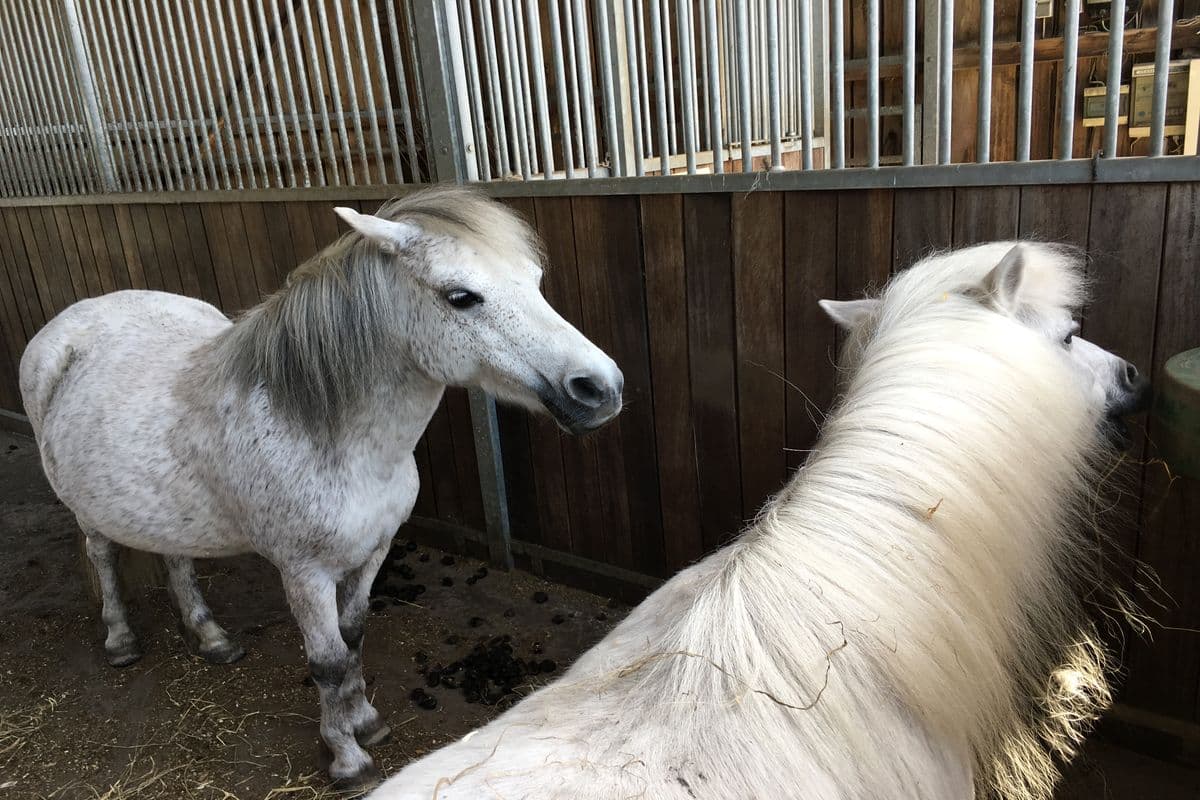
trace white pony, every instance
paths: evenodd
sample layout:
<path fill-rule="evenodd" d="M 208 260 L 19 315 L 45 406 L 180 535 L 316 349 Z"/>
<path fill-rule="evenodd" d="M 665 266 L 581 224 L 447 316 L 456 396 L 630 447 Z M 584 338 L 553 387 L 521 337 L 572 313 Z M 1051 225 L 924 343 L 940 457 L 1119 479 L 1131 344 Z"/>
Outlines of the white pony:
<path fill-rule="evenodd" d="M 1069 755 L 1109 696 L 1104 652 L 1079 598 L 1100 581 L 1097 543 L 1082 536 L 1082 522 L 1106 449 L 1105 418 L 1132 410 L 1146 392 L 1133 366 L 1076 337 L 1071 313 L 1083 297 L 1078 260 L 1062 248 L 1001 242 L 928 258 L 894 279 L 878 299 L 822 304 L 850 332 L 843 359 L 846 389 L 808 462 L 738 541 L 669 580 L 559 680 L 460 741 L 409 765 L 370 795 L 373 800 L 616 800 L 620 798 L 696 800 L 1048 798 L 1057 776 L 1055 758 Z"/>
<path fill-rule="evenodd" d="M 504 399 L 549 411 L 566 429 L 579 434 L 612 419 L 621 409 L 622 377 L 614 362 L 559 316 L 539 293 L 542 253 L 533 231 L 507 208 L 466 190 L 439 187 L 390 203 L 375 217 L 337 209 L 353 230 L 290 274 L 286 287 L 232 323 L 218 309 L 197 300 L 158 292 L 128 291 L 76 303 L 52 320 L 31 341 L 21 361 L 20 386 L 51 486 L 79 519 L 102 590 L 109 662 L 124 666 L 140 656 L 118 589 L 114 543 L 164 555 L 188 643 L 208 660 L 224 664 L 243 654 L 211 617 L 197 586 L 191 559 L 256 551 L 279 568 L 290 607 L 299 623 L 321 703 L 321 736 L 332 752 L 331 776 L 349 784 L 371 781 L 379 774 L 361 745 L 381 741 L 389 729 L 362 692 L 361 649 L 369 588 L 398 528 L 410 515 L 419 488 L 413 450 L 448 385 L 481 387 Z"/>

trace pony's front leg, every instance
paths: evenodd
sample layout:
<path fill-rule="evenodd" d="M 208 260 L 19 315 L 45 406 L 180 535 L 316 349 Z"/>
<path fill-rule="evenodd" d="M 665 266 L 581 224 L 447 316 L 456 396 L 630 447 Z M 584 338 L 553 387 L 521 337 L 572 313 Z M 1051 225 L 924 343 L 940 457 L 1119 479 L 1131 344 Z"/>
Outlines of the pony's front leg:
<path fill-rule="evenodd" d="M 333 756 L 329 771 L 334 783 L 347 788 L 365 786 L 376 782 L 380 776 L 370 757 L 356 741 L 354 728 L 355 712 L 354 696 L 362 692 L 358 686 L 347 686 L 353 660 L 339 627 L 336 581 L 319 569 L 282 569 L 281 573 L 288 602 L 303 634 L 310 672 L 319 692 L 321 708 L 320 735 Z"/>
<path fill-rule="evenodd" d="M 339 589 L 340 595 L 339 629 L 350 653 L 351 663 L 347 673 L 345 687 L 347 691 L 355 690 L 351 702 L 354 727 L 357 739 L 364 747 L 384 742 L 390 734 L 390 729 L 382 717 L 366 698 L 365 683 L 362 673 L 362 655 L 365 626 L 369 604 L 370 588 L 391 545 L 390 538 L 375 550 L 364 564 L 347 574 Z"/>
<path fill-rule="evenodd" d="M 244 649 L 229 639 L 225 631 L 215 621 L 200 592 L 191 558 L 176 556 L 163 556 L 168 570 L 170 591 L 179 609 L 184 636 L 193 652 L 213 664 L 227 664 L 239 660 L 244 654 Z"/>

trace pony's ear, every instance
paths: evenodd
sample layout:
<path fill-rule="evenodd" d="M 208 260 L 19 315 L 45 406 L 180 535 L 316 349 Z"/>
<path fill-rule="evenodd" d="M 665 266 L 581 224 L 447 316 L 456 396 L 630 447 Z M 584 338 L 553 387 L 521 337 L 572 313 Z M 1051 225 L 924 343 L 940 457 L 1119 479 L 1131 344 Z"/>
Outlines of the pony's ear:
<path fill-rule="evenodd" d="M 336 207 L 333 211 L 352 228 L 367 238 L 377 243 L 385 252 L 396 253 L 408 246 L 418 234 L 418 229 L 410 223 L 387 220 L 373 215 L 362 214 L 355 210 L 347 207 Z"/>
<path fill-rule="evenodd" d="M 848 331 L 853 331 L 878 309 L 880 302 L 876 297 L 864 299 L 844 301 L 824 299 L 817 301 L 820 307 L 834 323 Z"/>
<path fill-rule="evenodd" d="M 984 279 L 982 287 L 984 294 L 997 309 L 1006 312 L 1015 312 L 1019 306 L 1022 286 L 1025 279 L 1026 263 L 1026 248 L 1019 244 L 1012 247 Z"/>

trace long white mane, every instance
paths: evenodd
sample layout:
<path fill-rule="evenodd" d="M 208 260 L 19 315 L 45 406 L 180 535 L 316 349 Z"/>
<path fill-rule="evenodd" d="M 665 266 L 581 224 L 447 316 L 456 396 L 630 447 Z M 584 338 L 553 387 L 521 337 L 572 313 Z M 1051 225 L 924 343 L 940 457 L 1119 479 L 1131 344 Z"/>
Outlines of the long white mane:
<path fill-rule="evenodd" d="M 634 796 L 723 798 L 964 797 L 972 784 L 980 798 L 1050 798 L 1060 758 L 1069 757 L 1094 718 L 1109 703 L 1108 658 L 1081 599 L 1106 584 L 1090 511 L 1106 446 L 1098 431 L 1101 412 L 1073 376 L 1062 346 L 981 302 L 977 287 L 1012 245 L 998 243 L 931 257 L 889 283 L 875 318 L 847 342 L 844 392 L 808 462 L 736 543 L 676 577 L 646 601 L 556 684 L 528 699 L 480 732 L 474 746 L 461 742 L 409 768 L 382 789 L 379 798 L 429 797 L 434 777 L 442 776 L 438 798 L 475 797 L 466 784 L 475 780 L 516 796 L 599 798 Z M 1051 314 L 1082 303 L 1084 291 L 1079 259 L 1064 248 L 1029 246 L 1022 317 Z"/>

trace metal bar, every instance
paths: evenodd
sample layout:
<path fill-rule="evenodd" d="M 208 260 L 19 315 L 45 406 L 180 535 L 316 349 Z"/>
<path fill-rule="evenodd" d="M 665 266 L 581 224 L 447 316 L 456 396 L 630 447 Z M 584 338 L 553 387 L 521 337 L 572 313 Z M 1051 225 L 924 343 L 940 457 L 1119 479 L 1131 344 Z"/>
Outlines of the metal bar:
<path fill-rule="evenodd" d="M 831 61 L 830 78 L 833 93 L 831 114 L 832 166 L 836 169 L 845 168 L 845 113 L 844 51 L 843 0 L 830 0 L 830 33 Z"/>
<path fill-rule="evenodd" d="M 519 67 L 516 63 L 516 42 L 512 24 L 510 0 L 497 0 L 498 4 L 497 15 L 502 45 L 501 49 L 505 57 L 504 82 L 504 95 L 509 127 L 513 133 L 513 143 L 515 147 L 515 161 L 519 166 L 521 177 L 528 181 L 533 173 L 527 136 L 528 131 L 524 124 L 523 112 L 520 108 L 519 89 L 516 83 L 519 79 Z"/>
<path fill-rule="evenodd" d="M 671 153 L 677 152 L 677 144 L 676 123 L 677 119 L 674 96 L 673 54 L 671 45 L 670 0 L 661 4 L 662 26 L 664 33 L 663 45 L 664 51 L 663 61 L 665 73 L 665 83 L 669 125 L 668 130 L 668 137 Z"/>
<path fill-rule="evenodd" d="M 1170 58 L 1172 30 L 1174 21 L 1174 0 L 1159 0 L 1155 56 L 1155 67 L 1150 138 L 1150 155 L 1154 157 L 1162 156 L 1164 152 L 1164 135 L 1166 111 L 1168 71 L 1168 63 Z"/>
<path fill-rule="evenodd" d="M 127 72 L 126 67 L 126 60 L 136 55 L 129 34 L 129 26 L 125 16 L 123 4 L 117 6 L 120 12 L 114 12 L 112 0 L 106 0 L 108 15 L 114 30 L 121 30 L 124 47 L 117 43 L 115 33 L 113 45 L 118 55 L 117 59 L 123 91 L 126 96 L 134 98 L 131 102 L 131 109 L 137 113 L 132 116 L 150 123 L 151 119 L 147 108 L 145 92 L 141 81 L 134 72 L 134 65 L 130 64 Z M 165 157 L 160 137 L 156 149 L 154 137 L 148 136 L 138 141 L 144 144 L 142 151 L 147 185 L 162 190 L 168 185 L 163 176 L 163 161 Z"/>
<path fill-rule="evenodd" d="M 18 32 L 15 27 L 18 16 L 11 4 L 1 16 L 14 25 L 13 30 L 7 33 L 6 39 L 10 42 L 20 42 L 25 44 L 24 59 L 16 62 L 16 68 L 9 74 L 21 76 L 28 102 L 26 106 L 27 127 L 33 128 L 33 120 L 45 120 L 45 124 L 49 124 L 47 113 L 50 105 L 42 86 L 34 80 L 34 72 L 44 74 L 44 68 L 39 68 L 34 62 L 34 52 L 39 51 L 28 31 Z M 45 165 L 48 185 L 53 187 L 48 194 L 68 194 L 73 193 L 64 174 L 64 166 L 70 161 L 65 143 L 47 135 L 44 142 Z M 35 140 L 42 144 L 41 138 L 34 136 Z M 6 51 L 17 48 L 1 48 Z"/>
<path fill-rule="evenodd" d="M 3 160 L 4 169 L 0 171 L 0 185 L 3 191 L 2 198 L 12 198 L 30 194 L 25 170 L 26 164 L 18 145 L 16 130 L 0 130 L 0 156 Z M 0 114 L 5 119 L 11 121 L 16 119 L 8 102 L 6 81 L 0 81 Z"/>
<path fill-rule="evenodd" d="M 80 120 L 80 110 L 76 103 L 78 92 L 65 84 L 69 71 L 56 22 L 56 15 L 52 13 L 41 16 L 41 31 L 48 46 L 45 54 L 46 62 L 50 67 L 53 80 L 49 82 L 63 122 L 74 127 L 69 136 L 73 158 L 73 179 L 81 193 L 94 188 L 92 179 L 99 171 L 99 167 L 89 149 L 77 134 L 87 128 Z"/>
<path fill-rule="evenodd" d="M 99 166 L 102 186 L 107 191 L 116 191 L 119 187 L 112 150 L 104 130 L 104 121 L 99 103 L 97 86 L 92 71 L 82 32 L 77 4 L 78 0 L 64 0 L 63 7 L 66 26 L 72 50 L 73 60 L 92 143 L 93 152 Z"/>
<path fill-rule="evenodd" d="M 916 50 L 916 0 L 904 0 L 903 40 L 904 58 L 903 92 L 902 151 L 903 163 L 908 166 L 915 163 L 915 112 Z"/>
<path fill-rule="evenodd" d="M 689 28 L 689 17 L 687 5 L 680 5 L 676 20 L 679 48 L 683 112 L 683 132 L 687 174 L 696 174 L 696 155 L 697 145 L 693 121 L 696 117 L 694 77 L 688 66 L 691 62 L 692 34 Z"/>
<path fill-rule="evenodd" d="M 681 70 L 692 87 L 693 101 L 693 112 L 689 117 L 689 123 L 693 130 L 693 139 L 698 150 L 700 146 L 700 103 L 703 92 L 699 87 L 697 76 L 697 61 L 696 28 L 694 16 L 694 8 L 692 3 L 687 3 L 680 6 L 682 14 L 686 19 L 687 56 L 681 66 Z"/>
<path fill-rule="evenodd" d="M 587 18 L 582 0 L 572 0 L 574 8 L 576 51 L 580 68 L 580 102 L 583 113 L 583 121 L 586 163 L 589 177 L 595 177 L 598 171 L 597 154 L 597 144 L 594 117 L 594 106 L 591 71 L 592 60 L 588 43 L 589 39 Z"/>
<path fill-rule="evenodd" d="M 219 2 L 214 4 L 222 45 L 221 53 L 225 67 L 224 73 L 234 86 L 227 92 L 223 81 L 218 90 L 223 119 L 230 119 L 230 99 L 232 99 L 233 116 L 236 121 L 241 138 L 245 169 L 235 164 L 238 188 L 243 188 L 243 170 L 252 188 L 257 186 L 244 117 L 236 96 L 236 80 L 222 14 L 222 7 Z M 212 54 L 214 66 L 217 61 L 217 47 L 215 41 L 208 3 L 202 3 L 208 42 Z M 236 140 L 230 130 L 231 157 L 237 158 Z"/>
<path fill-rule="evenodd" d="M 204 153 L 196 127 L 197 120 L 192 111 L 192 98 L 194 97 L 198 111 L 203 115 L 203 108 L 200 103 L 199 90 L 195 83 L 195 74 L 190 52 L 190 36 L 176 36 L 174 21 L 171 8 L 167 5 L 165 14 L 166 20 L 166 39 L 170 42 L 174 73 L 178 78 L 180 86 L 178 93 L 182 101 L 182 113 L 188 124 L 188 130 L 197 162 L 193 167 L 194 173 L 198 175 L 202 190 L 208 188 L 210 174 L 213 186 L 219 186 L 216 163 L 210 147 L 207 151 L 207 159 L 208 173 L 204 170 L 205 162 Z M 180 38 L 187 48 L 189 72 L 184 71 L 180 48 Z M 155 19 L 157 28 L 162 14 L 156 3 L 155 8 Z M 189 73 L 192 79 L 192 92 L 189 96 L 187 78 Z M 202 123 L 207 126 L 207 119 Z"/>
<path fill-rule="evenodd" d="M 990 158 L 992 74 L 993 60 L 993 40 L 994 0 L 980 0 L 980 29 L 979 36 L 980 62 L 978 80 L 978 102 L 976 159 L 978 163 L 988 163 Z"/>
<path fill-rule="evenodd" d="M 766 0 L 767 32 L 766 48 L 768 63 L 767 75 L 768 80 L 770 141 L 771 151 L 771 169 L 782 169 L 782 151 L 781 146 L 782 136 L 780 102 L 779 73 L 779 25 L 777 0 Z M 870 0 L 872 4 L 879 0 Z"/>
<path fill-rule="evenodd" d="M 521 85 L 519 97 L 525 125 L 526 140 L 532 172 L 542 171 L 538 151 L 537 131 L 535 127 L 528 53 L 526 38 L 526 28 L 521 0 L 507 0 L 512 14 L 510 31 L 516 36 L 516 53 Z"/>
<path fill-rule="evenodd" d="M 303 50 L 301 46 L 299 26 L 295 14 L 295 7 L 289 3 L 286 7 L 288 15 L 287 21 L 301 94 L 300 102 L 308 118 L 312 119 L 315 117 Z M 326 186 L 326 180 L 321 158 L 320 135 L 316 125 L 311 125 L 308 130 L 314 165 L 314 169 L 318 186 Z M 306 187 L 310 185 L 309 168 L 306 151 L 301 139 L 302 167 Z M 394 10 L 391 3 L 384 4 L 394 19 Z M 294 94 L 291 89 L 289 76 L 289 95 L 294 103 Z M 311 37 L 311 24 L 307 30 Z M 324 107 L 322 102 L 322 111 L 324 115 Z"/>
<path fill-rule="evenodd" d="M 443 76 L 450 105 L 450 118 L 455 134 L 450 141 L 460 181 L 477 181 L 479 177 L 477 161 L 469 155 L 476 149 L 470 122 L 471 112 L 468 83 L 461 45 L 462 36 L 459 24 L 458 0 L 442 0 L 438 42 L 442 58 Z"/>
<path fill-rule="evenodd" d="M 162 79 L 162 71 L 158 61 L 157 48 L 153 42 L 149 41 L 150 19 L 145 0 L 139 0 L 140 22 L 135 21 L 132 27 L 140 61 L 152 78 L 148 96 L 150 101 L 148 105 L 155 124 L 159 125 L 160 136 L 165 127 L 161 123 L 172 114 L 168 105 Z M 179 148 L 174 135 L 168 131 L 168 135 L 162 138 L 165 143 L 164 154 L 169 154 L 167 175 L 170 182 L 173 169 L 182 190 L 189 181 L 185 181 Z M 195 189 L 194 177 L 189 174 L 191 188 Z M 137 12 L 131 6 L 130 11 L 131 16 L 135 16 Z"/>
<path fill-rule="evenodd" d="M 308 56 L 307 63 L 311 66 L 312 76 L 316 84 L 315 93 L 319 106 L 327 157 L 332 173 L 332 185 L 341 185 L 339 165 L 325 97 L 325 89 L 320 56 L 308 3 L 299 3 L 302 12 L 305 30 L 305 37 L 308 42 Z M 320 184 L 325 186 L 328 180 L 323 166 L 320 162 L 320 147 L 314 142 L 314 153 L 316 157 Z M 297 64 L 304 64 L 304 59 L 297 55 Z M 334 91 L 335 103 L 341 103 Z M 391 10 L 393 3 L 384 4 Z M 294 8 L 292 13 L 294 25 Z"/>
<path fill-rule="evenodd" d="M 413 92 L 410 96 L 410 102 L 415 103 L 415 113 L 426 147 L 425 175 L 430 182 L 436 180 L 435 175 L 434 159 L 428 144 L 432 141 L 428 107 L 424 85 L 423 65 L 415 35 L 417 28 L 413 6 L 413 0 L 409 0 L 404 6 L 408 27 L 410 34 L 406 37 L 412 65 Z"/>
<path fill-rule="evenodd" d="M 706 44 L 708 51 L 707 63 L 709 92 L 711 99 L 709 108 L 710 146 L 713 152 L 713 169 L 716 174 L 724 173 L 724 163 L 720 84 L 718 49 L 718 33 L 716 11 L 716 0 L 705 0 L 704 6 L 706 22 L 709 32 Z"/>
<path fill-rule="evenodd" d="M 563 18 L 565 25 L 564 35 L 567 61 L 569 65 L 568 74 L 569 88 L 572 102 L 573 124 L 575 139 L 575 152 L 584 155 L 586 168 L 586 159 L 581 107 L 580 109 L 580 93 L 578 72 L 579 64 L 575 48 L 576 37 L 572 4 L 574 0 L 562 0 L 563 8 Z"/>
<path fill-rule="evenodd" d="M 572 150 L 569 103 L 568 102 L 560 18 L 557 0 L 551 0 L 548 4 L 550 18 L 549 23 L 555 80 L 556 96 L 559 112 L 561 140 L 565 175 L 568 180 L 574 177 L 574 154 Z"/>
<path fill-rule="evenodd" d="M 179 17 L 181 31 L 184 26 L 183 10 L 186 4 L 190 29 L 182 36 L 184 53 L 193 90 L 193 96 L 199 113 L 204 116 L 203 127 L 214 187 L 232 188 L 226 157 L 221 137 L 222 121 L 217 115 L 212 96 L 211 82 L 207 79 L 201 82 L 196 70 L 196 61 L 192 48 L 192 39 L 199 36 L 199 29 L 195 12 L 194 3 L 175 0 L 175 12 Z M 197 40 L 197 54 L 200 50 L 200 44 Z M 211 135 L 207 131 L 211 123 Z M 201 85 L 204 95 L 202 100 L 201 93 Z"/>
<path fill-rule="evenodd" d="M 397 93 L 400 103 L 400 111 L 405 133 L 405 145 L 409 160 L 410 182 L 419 183 L 421 179 L 409 93 L 406 67 L 404 63 L 404 57 L 400 42 L 398 25 L 395 13 L 395 2 L 384 2 L 387 18 L 389 37 L 392 50 L 397 80 Z M 393 156 L 399 178 L 403 182 L 403 173 L 397 160 L 400 156 L 398 150 Z"/>
<path fill-rule="evenodd" d="M 368 108 L 377 108 L 371 76 L 367 49 L 364 37 L 361 16 L 360 4 L 353 1 L 350 5 L 355 37 L 356 46 L 359 54 L 359 62 L 363 85 Z M 376 164 L 380 174 L 379 182 L 387 184 L 387 176 L 382 147 L 380 132 L 378 124 L 371 124 L 371 131 L 372 144 L 376 158 Z M 353 81 L 354 91 L 351 97 L 356 97 L 358 81 Z M 372 181 L 368 172 L 367 181 Z M 365 148 L 365 140 L 361 146 Z"/>
<path fill-rule="evenodd" d="M 329 78 L 330 96 L 332 100 L 337 124 L 338 135 L 340 139 L 342 160 L 348 185 L 353 186 L 357 184 L 349 140 L 344 118 L 339 84 L 325 6 L 325 2 L 317 2 L 317 17 L 325 63 Z M 338 185 L 340 181 L 335 161 L 334 184 Z M 307 21 L 307 3 L 303 3 Z M 331 159 L 333 157 L 331 144 Z"/>
<path fill-rule="evenodd" d="M 868 103 L 868 130 L 867 134 L 868 166 L 879 167 L 880 106 L 879 93 L 879 39 L 880 33 L 879 0 L 867 0 L 867 35 L 868 57 L 867 97 Z"/>
<path fill-rule="evenodd" d="M 1110 31 L 1105 103 L 1105 123 L 1103 133 L 1102 158 L 1115 158 L 1117 154 L 1117 143 L 1121 77 L 1123 61 L 1123 46 L 1125 26 L 1125 0 L 1110 0 Z"/>
<path fill-rule="evenodd" d="M 495 401 L 479 390 L 471 390 L 469 398 L 477 461 L 485 515 L 489 559 L 494 566 L 507 570 L 512 568 L 511 527 L 508 510 L 504 470 L 503 466 Z"/>
<path fill-rule="evenodd" d="M 352 67 L 352 63 L 342 2 L 334 2 L 335 23 L 347 85 L 347 92 L 359 157 L 364 173 L 364 183 L 371 183 L 371 171 L 366 146 L 366 138 L 363 131 L 359 111 L 357 84 Z M 330 62 L 331 74 L 337 68 Z M 357 2 L 352 6 L 357 10 Z"/>
<path fill-rule="evenodd" d="M 813 137 L 814 123 L 812 61 L 811 45 L 812 41 L 811 18 L 812 11 L 811 0 L 799 0 L 798 17 L 798 59 L 800 63 L 800 131 L 802 146 L 802 167 L 806 170 L 813 169 Z"/>
<path fill-rule="evenodd" d="M 21 189 L 20 194 L 24 196 L 35 196 L 52 194 L 44 180 L 45 175 L 44 164 L 38 164 L 39 159 L 44 159 L 41 151 L 42 139 L 26 132 L 25 120 L 23 97 L 20 82 L 15 77 L 18 73 L 10 63 L 13 48 L 3 48 L 0 52 L 0 69 L 13 78 L 0 81 L 0 107 L 3 111 L 5 119 L 10 121 L 15 129 L 0 137 L 8 149 L 18 174 L 17 181 Z M 8 14 L 0 7 L 0 19 Z M 0 35 L 8 36 L 8 31 L 2 30 Z"/>
<path fill-rule="evenodd" d="M 605 113 L 606 132 L 608 141 L 610 166 L 613 174 L 624 175 L 630 174 L 625 165 L 625 149 L 623 145 L 623 125 L 618 126 L 618 110 L 613 71 L 612 34 L 608 12 L 612 4 L 612 0 L 595 4 L 595 9 L 598 22 L 596 37 L 599 42 L 599 56 L 601 71 L 601 84 Z"/>
<path fill-rule="evenodd" d="M 26 41 L 36 60 L 34 67 L 39 89 L 43 91 L 46 103 L 40 110 L 50 127 L 56 117 L 66 125 L 59 127 L 59 138 L 64 160 L 58 165 L 65 184 L 72 193 L 81 194 L 89 187 L 82 175 L 86 168 L 81 150 L 73 131 L 68 129 L 72 122 L 66 100 L 66 94 L 60 87 L 62 69 L 53 64 L 49 45 L 52 38 L 51 32 L 44 26 L 39 27 L 37 18 L 29 21 L 25 29 Z M 22 17 L 22 27 L 26 25 L 26 18 Z M 23 8 L 22 13 L 31 9 Z"/>
<path fill-rule="evenodd" d="M 502 178 L 509 176 L 513 171 L 510 165 L 508 141 L 499 72 L 500 68 L 497 62 L 495 38 L 496 34 L 490 6 L 490 0 L 480 0 L 481 22 L 484 28 L 484 47 L 490 90 L 488 94 L 489 112 L 492 122 L 493 136 L 497 150 L 497 168 Z M 566 119 L 564 110 L 564 131 L 566 131 Z M 557 0 L 551 6 L 557 7 Z"/>
<path fill-rule="evenodd" d="M 635 0 L 635 30 L 640 94 L 641 116 L 643 123 L 643 148 L 639 155 L 639 167 L 644 171 L 644 160 L 652 155 L 653 145 L 653 127 L 650 100 L 651 84 L 647 53 L 648 47 L 646 38 L 644 5 L 643 0 Z"/>
<path fill-rule="evenodd" d="M 712 150 L 712 135 L 710 110 L 712 101 L 708 79 L 708 43 L 710 37 L 703 2 L 700 6 L 699 22 L 696 28 L 699 32 L 699 46 L 695 49 L 694 60 L 697 64 L 697 84 L 701 97 L 698 117 L 702 126 L 701 134 L 698 138 L 700 149 Z M 694 10 L 689 8 L 689 15 Z"/>
<path fill-rule="evenodd" d="M 953 55 L 954 0 L 940 0 L 939 83 L 938 101 L 939 105 L 938 118 L 938 164 L 951 163 L 953 88 L 952 79 Z"/>
<path fill-rule="evenodd" d="M 284 38 L 284 26 L 279 10 L 279 3 L 272 2 L 272 20 L 274 39 L 277 44 L 284 83 L 284 93 L 287 99 L 290 118 L 289 128 L 295 128 L 299 120 L 299 113 L 289 60 L 288 51 Z M 311 177 L 307 150 L 302 132 L 296 130 L 296 142 L 300 160 L 302 185 L 306 187 L 311 186 Z M 297 68 L 303 71 L 296 28 L 293 15 L 294 9 L 288 4 L 288 25 L 290 29 L 292 44 L 297 61 Z M 376 57 L 379 64 L 385 64 L 379 33 L 377 15 L 372 14 L 373 27 L 376 44 Z M 389 123 L 394 131 L 394 122 L 391 118 L 390 96 L 385 87 Z M 398 148 L 393 141 L 393 153 L 398 153 Z M 303 90 L 307 95 L 307 85 L 303 85 Z M 312 112 L 311 105 L 307 110 L 311 117 Z M 289 134 L 285 129 L 285 143 Z M 310 131 L 315 134 L 315 127 L 310 127 Z M 315 135 L 312 141 L 316 149 Z M 383 72 L 386 82 L 386 68 Z"/>
<path fill-rule="evenodd" d="M 478 59 L 474 21 L 471 9 L 471 0 L 463 0 L 460 4 L 460 22 L 467 51 L 466 60 L 471 100 L 471 114 L 476 146 L 476 156 L 480 173 L 483 180 L 492 180 L 493 178 L 487 144 L 488 140 L 482 98 L 482 88 L 478 65 Z M 391 130 L 394 137 L 394 124 Z"/>
<path fill-rule="evenodd" d="M 228 0 L 229 4 L 229 20 L 234 42 L 233 52 L 240 77 L 240 90 L 243 95 L 247 114 L 250 118 L 253 140 L 261 169 L 263 186 L 270 186 L 269 172 L 262 142 L 263 136 L 258 127 L 250 90 L 250 82 L 245 60 L 242 37 L 237 21 L 237 11 L 232 0 Z M 221 4 L 217 3 L 218 17 L 221 13 Z M 239 86 L 235 81 L 234 92 L 238 92 Z M 224 24 L 221 33 L 225 34 Z M 236 95 L 233 102 L 237 105 Z M 228 40 L 225 48 L 229 49 Z"/>
<path fill-rule="evenodd" d="M 670 175 L 670 165 L 669 161 L 670 151 L 669 137 L 667 131 L 667 110 L 663 60 L 663 31 L 661 26 L 662 16 L 659 6 L 661 0 L 650 0 L 651 36 L 653 43 L 654 82 L 658 120 L 658 133 L 660 164 L 660 175 Z"/>
<path fill-rule="evenodd" d="M 1035 0 L 1022 0 L 1021 13 L 1021 36 L 1018 99 L 1017 106 L 1017 147 L 1016 160 L 1021 161 L 1028 161 L 1030 157 L 1032 117 L 1034 48 L 1036 18 L 1035 13 Z"/>
<path fill-rule="evenodd" d="M 110 110 L 114 121 L 127 122 L 133 118 L 132 100 L 129 95 L 116 89 L 117 75 L 113 60 L 113 49 L 109 43 L 108 24 L 98 1 L 93 10 L 86 2 L 81 8 L 83 15 L 82 29 L 86 38 L 90 36 L 97 58 L 97 65 L 101 78 L 99 84 L 104 97 L 104 103 Z M 125 191 L 142 189 L 142 167 L 138 164 L 139 149 L 130 137 L 128 149 L 117 136 L 117 151 L 123 176 L 121 184 Z"/>
<path fill-rule="evenodd" d="M 747 0 L 736 0 L 736 23 L 740 117 L 740 128 L 742 172 L 753 172 L 752 141 L 752 131 L 750 37 L 748 27 Z"/>
<path fill-rule="evenodd" d="M 273 51 L 275 47 L 272 41 L 263 6 L 263 0 L 255 0 L 255 16 L 262 39 L 261 48 L 256 48 L 255 64 L 254 68 L 256 83 L 263 104 L 264 116 L 268 114 L 267 107 L 267 96 L 263 89 L 261 59 L 258 55 L 259 49 L 265 54 L 268 74 L 267 84 L 270 92 L 270 100 L 278 117 L 283 118 L 283 108 L 279 90 Z M 278 132 L 287 176 L 287 186 L 297 185 L 291 147 L 289 130 L 282 126 Z M 271 156 L 275 164 L 277 178 L 282 186 L 283 179 L 279 169 L 279 160 L 275 143 L 275 137 L 269 124 L 267 125 L 268 141 L 271 146 Z M 254 25 L 243 0 L 243 6 L 247 14 L 246 25 L 252 42 Z M 365 53 L 365 48 L 360 41 L 360 52 Z M 358 10 L 358 3 L 353 3 L 353 9 Z M 272 5 L 277 6 L 276 0 L 272 0 Z"/>
<path fill-rule="evenodd" d="M 1066 26 L 1064 38 L 1063 65 L 1063 73 L 1061 87 L 1061 99 L 1059 147 L 1061 159 L 1072 159 L 1073 149 L 1075 109 L 1080 0 L 1067 0 L 1064 19 Z"/>
<path fill-rule="evenodd" d="M 181 164 L 181 171 L 186 166 L 191 188 L 196 189 L 198 184 L 202 189 L 208 188 L 203 166 L 203 158 L 194 124 L 194 118 L 187 100 L 186 86 L 182 94 L 183 104 L 181 109 L 180 97 L 181 93 L 176 83 L 184 80 L 182 67 L 178 53 L 178 44 L 172 30 L 170 35 L 164 33 L 160 3 L 155 2 L 150 5 L 153 12 L 154 33 L 160 43 L 170 40 L 174 61 L 174 70 L 167 65 L 167 53 L 165 49 L 162 54 L 162 70 L 166 75 L 166 95 L 172 120 L 182 125 L 185 117 L 188 121 L 186 135 L 184 130 L 179 130 L 179 150 L 186 164 Z M 189 156 L 186 148 L 190 137 L 193 155 Z"/>

